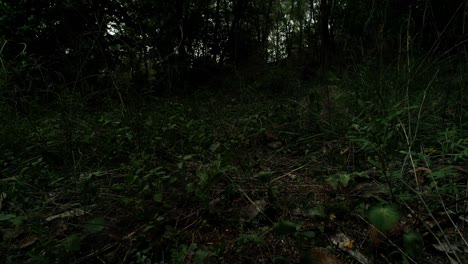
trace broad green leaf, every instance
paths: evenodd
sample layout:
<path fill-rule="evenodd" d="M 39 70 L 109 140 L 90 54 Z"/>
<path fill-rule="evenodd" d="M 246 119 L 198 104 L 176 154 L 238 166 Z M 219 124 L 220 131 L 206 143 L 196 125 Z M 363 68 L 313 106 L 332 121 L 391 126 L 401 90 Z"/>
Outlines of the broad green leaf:
<path fill-rule="evenodd" d="M 424 244 L 422 236 L 419 232 L 413 231 L 412 231 L 403 235 L 404 244 L 405 252 L 410 256 L 417 259 L 418 258 L 422 256 L 423 252 Z"/>
<path fill-rule="evenodd" d="M 77 234 L 73 234 L 69 236 L 62 242 L 62 244 L 65 249 L 66 250 L 70 252 L 75 252 L 80 250 L 80 239 L 78 235 Z"/>
<path fill-rule="evenodd" d="M 200 264 L 207 263 L 207 261 L 209 258 L 209 257 L 214 255 L 213 253 L 208 251 L 199 250 L 197 251 L 196 251 L 194 255 L 193 262 L 195 264 Z"/>
<path fill-rule="evenodd" d="M 0 214 L 0 221 L 10 221 L 12 219 L 16 217 L 16 215 L 10 214 Z"/>
<path fill-rule="evenodd" d="M 153 200 L 156 202 L 162 202 L 163 197 L 163 193 L 156 193 L 155 195 L 154 193 Z"/>
<path fill-rule="evenodd" d="M 121 191 L 125 190 L 125 187 L 121 184 L 113 184 L 111 187 L 112 190 L 117 192 L 121 192 Z"/>
<path fill-rule="evenodd" d="M 343 187 L 347 187 L 348 184 L 351 178 L 350 174 L 339 174 L 339 178 L 340 182 L 341 183 Z"/>
<path fill-rule="evenodd" d="M 277 235 L 283 235 L 292 234 L 296 232 L 298 228 L 298 225 L 289 221 L 283 221 L 276 223 L 274 226 L 274 230 Z"/>
<path fill-rule="evenodd" d="M 303 232 L 302 235 L 305 237 L 310 238 L 315 237 L 315 232 L 313 231 L 305 231 L 307 232 Z"/>
<path fill-rule="evenodd" d="M 369 220 L 371 224 L 381 231 L 385 233 L 397 225 L 400 219 L 400 214 L 397 209 L 393 206 L 377 206 L 370 209 L 368 215 Z"/>
<path fill-rule="evenodd" d="M 104 230 L 106 226 L 106 221 L 102 218 L 96 218 L 89 221 L 84 225 L 86 232 L 93 234 L 98 233 Z"/>
<path fill-rule="evenodd" d="M 211 152 L 215 152 L 219 147 L 220 146 L 220 142 L 216 142 L 212 144 L 209 149 Z"/>
<path fill-rule="evenodd" d="M 266 182 L 270 181 L 271 177 L 273 174 L 273 172 L 271 171 L 262 171 L 258 173 L 255 177 L 256 177 L 261 180 L 259 181 Z"/>
<path fill-rule="evenodd" d="M 326 217 L 325 208 L 322 206 L 316 206 L 318 207 L 311 208 L 307 210 L 307 215 L 311 216 L 316 217 L 316 216 L 324 218 Z"/>
<path fill-rule="evenodd" d="M 178 164 L 177 162 L 177 167 L 178 169 L 182 169 L 183 167 L 183 162 L 179 162 Z"/>
<path fill-rule="evenodd" d="M 194 155 L 192 154 L 188 155 L 185 155 L 183 158 L 183 160 L 187 161 L 188 160 L 192 159 Z"/>
<path fill-rule="evenodd" d="M 337 174 L 329 176 L 326 180 L 335 190 L 339 187 L 339 183 L 342 187 L 346 187 L 348 184 L 351 178 L 350 174 L 343 173 L 341 174 Z"/>

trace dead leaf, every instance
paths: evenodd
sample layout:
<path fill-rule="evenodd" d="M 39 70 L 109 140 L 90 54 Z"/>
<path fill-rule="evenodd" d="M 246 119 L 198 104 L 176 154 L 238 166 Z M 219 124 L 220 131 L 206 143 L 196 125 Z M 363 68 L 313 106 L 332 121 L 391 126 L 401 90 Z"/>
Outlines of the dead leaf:
<path fill-rule="evenodd" d="M 340 259 L 339 259 L 325 248 L 311 248 L 311 253 L 313 261 L 314 264 L 340 264 L 342 263 Z"/>
<path fill-rule="evenodd" d="M 450 253 L 448 254 L 457 253 L 468 253 L 468 247 L 466 247 L 462 244 L 458 243 L 451 243 L 449 244 L 445 242 L 442 242 L 438 244 L 433 244 L 433 247 L 437 250 L 443 252 Z"/>
<path fill-rule="evenodd" d="M 275 142 L 271 142 L 267 144 L 268 146 L 274 149 L 277 149 L 281 147 L 282 146 L 282 142 L 280 141 L 273 141 Z"/>
<path fill-rule="evenodd" d="M 348 241 L 344 243 L 344 247 L 351 249 L 353 249 L 355 241 L 353 240 L 349 240 L 351 241 Z"/>
<path fill-rule="evenodd" d="M 49 222 L 55 219 L 65 218 L 76 217 L 82 216 L 86 214 L 86 212 L 85 208 L 78 208 L 66 212 L 51 216 L 46 218 L 45 221 Z"/>
<path fill-rule="evenodd" d="M 277 141 L 279 140 L 279 136 L 277 135 L 271 131 L 265 131 L 264 134 L 266 139 L 272 141 Z"/>
<path fill-rule="evenodd" d="M 15 177 L 10 177 L 8 178 L 0 179 L 0 182 L 15 181 L 18 179 Z"/>
<path fill-rule="evenodd" d="M 38 238 L 36 237 L 28 237 L 20 241 L 18 246 L 16 246 L 18 247 L 16 248 L 23 249 L 33 244 L 38 241 Z"/>
<path fill-rule="evenodd" d="M 417 167 L 417 168 L 409 170 L 408 173 L 413 174 L 423 175 L 427 175 L 432 173 L 432 170 L 428 168 L 422 167 Z"/>
<path fill-rule="evenodd" d="M 372 197 L 383 196 L 387 194 L 386 190 L 380 185 L 375 183 L 360 183 L 355 186 L 351 191 L 352 195 L 357 196 L 361 196 L 367 198 Z"/>
<path fill-rule="evenodd" d="M 468 168 L 467 168 L 460 166 L 454 166 L 453 168 L 458 171 L 465 174 L 468 174 Z"/>
<path fill-rule="evenodd" d="M 291 180 L 295 180 L 297 177 L 297 175 L 290 173 L 288 173 L 288 175 Z"/>
<path fill-rule="evenodd" d="M 367 264 L 371 262 L 366 258 L 366 256 L 361 253 L 360 252 L 349 247 L 351 245 L 353 245 L 354 240 L 353 240 L 346 235 L 342 233 L 338 233 L 340 234 L 337 234 L 331 238 L 332 243 L 336 246 L 341 250 L 347 253 L 352 256 L 358 263 Z"/>
<path fill-rule="evenodd" d="M 210 201 L 208 205 L 209 205 L 209 212 L 212 213 L 219 212 L 221 211 L 219 207 L 222 207 L 220 206 L 219 206 L 222 201 L 221 197 L 218 197 Z"/>
<path fill-rule="evenodd" d="M 242 208 L 240 212 L 241 218 L 241 220 L 245 222 L 249 222 L 256 218 L 259 213 L 263 210 L 266 204 L 266 201 L 264 200 L 257 200 L 252 203 L 254 204 L 250 204 Z"/>

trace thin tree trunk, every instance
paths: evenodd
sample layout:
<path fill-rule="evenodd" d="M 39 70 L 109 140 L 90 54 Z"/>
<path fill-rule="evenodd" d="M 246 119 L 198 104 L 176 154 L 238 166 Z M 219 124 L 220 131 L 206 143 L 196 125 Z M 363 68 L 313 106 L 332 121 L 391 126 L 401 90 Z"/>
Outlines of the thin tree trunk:
<path fill-rule="evenodd" d="M 220 24 L 220 0 L 216 0 L 215 15 L 214 37 L 214 42 L 212 48 L 212 54 L 215 59 L 216 60 L 220 59 L 218 58 L 220 51 L 220 46 L 219 42 L 220 40 L 219 36 Z M 217 61 L 220 63 L 221 61 L 222 60 Z"/>
<path fill-rule="evenodd" d="M 270 16 L 274 0 L 270 0 L 268 4 L 267 10 L 266 10 L 265 14 L 265 18 L 263 31 L 261 43 L 262 51 L 263 54 L 262 54 L 265 60 L 268 61 L 268 37 L 270 34 L 271 25 L 271 21 Z"/>
<path fill-rule="evenodd" d="M 320 0 L 320 20 L 319 20 L 321 40 L 321 66 L 325 68 L 329 66 L 330 60 L 331 42 L 329 29 L 330 13 L 331 9 L 329 0 Z"/>

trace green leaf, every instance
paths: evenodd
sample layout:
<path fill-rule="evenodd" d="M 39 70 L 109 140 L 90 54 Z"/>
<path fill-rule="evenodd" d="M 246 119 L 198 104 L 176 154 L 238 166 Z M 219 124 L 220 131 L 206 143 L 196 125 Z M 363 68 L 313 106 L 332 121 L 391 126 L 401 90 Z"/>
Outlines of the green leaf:
<path fill-rule="evenodd" d="M 91 234 L 95 234 L 100 232 L 104 230 L 106 226 L 106 222 L 103 218 L 99 217 L 101 218 L 96 218 L 91 220 L 86 223 L 85 223 L 84 227 L 87 233 Z"/>
<path fill-rule="evenodd" d="M 338 186 L 339 180 L 336 178 L 331 177 L 325 180 L 331 185 L 334 190 L 337 190 L 338 188 Z"/>
<path fill-rule="evenodd" d="M 43 158 L 41 157 L 39 158 L 35 161 L 31 163 L 32 166 L 36 166 L 40 164 L 42 162 Z"/>
<path fill-rule="evenodd" d="M 303 236 L 309 238 L 315 237 L 315 232 L 313 231 L 306 231 L 302 233 Z"/>
<path fill-rule="evenodd" d="M 215 152 L 219 147 L 220 146 L 220 142 L 216 142 L 212 144 L 209 149 L 211 152 Z"/>
<path fill-rule="evenodd" d="M 274 226 L 274 230 L 277 235 L 283 235 L 292 234 L 296 232 L 299 226 L 296 224 L 289 221 L 283 221 L 276 223 Z"/>
<path fill-rule="evenodd" d="M 163 193 L 156 193 L 155 195 L 154 193 L 153 200 L 156 202 L 162 202 L 163 197 Z"/>
<path fill-rule="evenodd" d="M 411 231 L 403 235 L 404 244 L 405 252 L 410 256 L 417 259 L 418 258 L 422 256 L 423 252 L 424 244 L 422 236 L 419 232 L 413 231 Z"/>
<path fill-rule="evenodd" d="M 208 261 L 209 257 L 215 255 L 212 252 L 199 250 L 195 253 L 193 260 L 193 263 L 196 264 L 200 264 L 207 263 L 207 259 Z"/>
<path fill-rule="evenodd" d="M 183 158 L 183 160 L 188 161 L 186 160 L 191 160 L 192 159 L 194 155 L 192 154 L 188 155 L 185 155 Z"/>
<path fill-rule="evenodd" d="M 377 206 L 370 209 L 368 214 L 369 222 L 382 232 L 385 233 L 397 225 L 400 219 L 400 214 L 395 207 L 390 205 L 391 206 Z"/>
<path fill-rule="evenodd" d="M 340 183 L 341 183 L 343 187 L 347 187 L 348 184 L 351 178 L 350 174 L 340 174 L 339 177 Z"/>
<path fill-rule="evenodd" d="M 261 182 L 266 182 L 270 181 L 271 177 L 272 176 L 274 172 L 272 171 L 262 171 L 258 173 L 255 177 L 259 178 Z"/>
<path fill-rule="evenodd" d="M 16 226 L 17 226 L 21 225 L 26 218 L 25 216 L 17 216 L 13 214 L 0 214 L 0 222 L 2 221 L 9 222 Z"/>
<path fill-rule="evenodd" d="M 186 186 L 188 192 L 194 192 L 195 190 L 195 188 L 194 183 L 188 183 Z"/>
<path fill-rule="evenodd" d="M 16 215 L 10 214 L 0 214 L 0 221 L 10 221 L 12 219 L 16 217 Z"/>
<path fill-rule="evenodd" d="M 317 263 L 314 257 L 311 252 L 306 252 L 301 256 L 300 261 L 301 264 L 310 264 Z M 318 260 L 319 263 L 322 262 L 321 258 L 320 260 Z M 327 263 L 327 261 L 323 261 L 325 263 Z"/>
<path fill-rule="evenodd" d="M 324 218 L 326 217 L 325 208 L 322 206 L 316 206 L 318 207 L 311 208 L 307 210 L 307 216 L 318 217 L 316 216 Z"/>
<path fill-rule="evenodd" d="M 80 249 L 80 239 L 78 235 L 77 234 L 73 234 L 69 236 L 62 242 L 62 244 L 66 251 L 73 252 L 79 251 Z"/>
<path fill-rule="evenodd" d="M 124 191 L 125 189 L 124 185 L 120 184 L 113 184 L 111 187 L 112 190 L 118 192 Z"/>
<path fill-rule="evenodd" d="M 348 184 L 351 178 L 351 175 L 349 174 L 344 173 L 340 174 L 337 174 L 329 176 L 326 180 L 333 188 L 335 190 L 337 189 L 339 184 L 343 187 L 346 187 Z"/>
<path fill-rule="evenodd" d="M 277 264 L 284 264 L 291 263 L 290 259 L 284 256 L 279 256 L 275 257 L 274 263 Z"/>
<path fill-rule="evenodd" d="M 18 216 L 14 218 L 9 221 L 16 226 L 18 226 L 22 224 L 26 219 L 26 217 L 24 216 Z"/>

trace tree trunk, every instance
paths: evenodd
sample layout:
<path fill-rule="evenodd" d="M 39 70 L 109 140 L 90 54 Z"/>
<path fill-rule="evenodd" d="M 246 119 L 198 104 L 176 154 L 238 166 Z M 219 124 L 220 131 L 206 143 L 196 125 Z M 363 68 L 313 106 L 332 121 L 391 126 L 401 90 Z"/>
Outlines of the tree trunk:
<path fill-rule="evenodd" d="M 225 54 L 228 49 L 231 53 L 231 59 L 232 63 L 237 64 L 240 55 L 238 47 L 239 47 L 241 25 L 241 21 L 245 8 L 246 0 L 239 0 L 234 3 L 233 10 L 233 17 L 230 28 L 229 36 L 226 44 L 226 48 L 223 51 L 220 61 L 224 61 L 226 54 Z"/>
<path fill-rule="evenodd" d="M 321 45 L 321 66 L 325 68 L 330 64 L 331 53 L 332 49 L 332 44 L 330 31 L 329 26 L 331 9 L 331 5 L 332 1 L 330 0 L 320 0 L 320 16 L 319 23 L 320 27 Z"/>
<path fill-rule="evenodd" d="M 212 48 L 212 54 L 215 60 L 216 61 L 221 62 L 221 60 L 217 60 L 220 58 L 218 58 L 220 54 L 220 43 L 219 45 L 220 40 L 219 35 L 220 25 L 220 0 L 216 0 L 215 14 L 214 37 L 214 42 Z"/>

